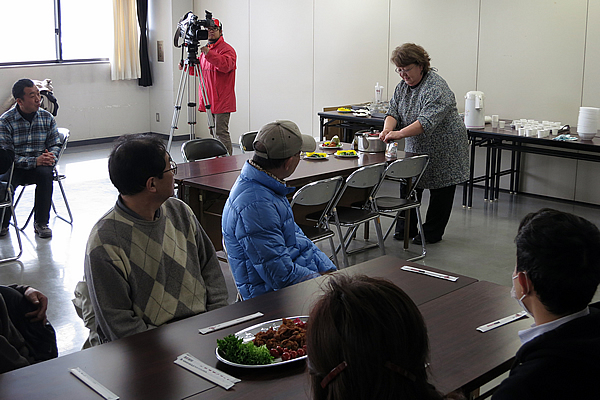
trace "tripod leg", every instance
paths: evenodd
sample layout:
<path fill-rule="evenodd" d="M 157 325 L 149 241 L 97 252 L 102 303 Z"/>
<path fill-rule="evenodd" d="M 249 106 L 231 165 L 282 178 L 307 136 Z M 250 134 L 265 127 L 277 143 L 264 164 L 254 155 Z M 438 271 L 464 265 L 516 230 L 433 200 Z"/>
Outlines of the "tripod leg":
<path fill-rule="evenodd" d="M 196 139 L 195 132 L 196 121 L 197 103 L 197 89 L 198 85 L 197 70 L 198 66 L 195 64 L 191 67 L 194 74 L 194 79 L 188 82 L 188 104 L 187 102 L 188 110 L 188 123 L 190 127 L 190 140 Z M 193 96 L 193 101 L 191 100 Z"/>
<path fill-rule="evenodd" d="M 170 131 L 168 143 L 167 150 L 169 153 L 171 148 L 174 132 L 177 127 L 179 116 L 181 109 L 181 102 L 183 97 L 183 93 L 188 80 L 189 65 L 186 63 L 183 68 L 177 93 L 176 97 L 176 101 L 174 107 L 174 111 Z"/>

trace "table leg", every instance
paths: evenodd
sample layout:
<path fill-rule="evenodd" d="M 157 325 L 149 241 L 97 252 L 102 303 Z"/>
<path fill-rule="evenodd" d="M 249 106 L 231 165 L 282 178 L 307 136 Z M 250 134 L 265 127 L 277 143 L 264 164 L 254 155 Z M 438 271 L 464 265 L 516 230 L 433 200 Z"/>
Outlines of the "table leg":
<path fill-rule="evenodd" d="M 497 153 L 496 171 L 495 188 L 494 201 L 497 201 L 499 197 L 500 176 L 501 164 L 501 158 L 502 150 L 499 148 L 496 149 Z"/>
<path fill-rule="evenodd" d="M 511 157 L 510 178 L 510 193 L 513 194 L 515 193 L 515 171 L 516 155 L 516 151 L 512 149 L 511 153 Z M 516 146 L 516 142 L 512 141 L 513 146 Z"/>
<path fill-rule="evenodd" d="M 492 153 L 492 149 L 490 145 L 488 143 L 488 146 L 486 150 L 486 158 L 485 175 L 484 196 L 484 201 L 487 201 L 489 197 L 489 193 L 490 173 L 490 161 Z"/>
<path fill-rule="evenodd" d="M 324 135 L 324 117 L 320 116 L 320 141 L 323 141 Z"/>
<path fill-rule="evenodd" d="M 469 184 L 468 203 L 468 208 L 472 208 L 473 188 L 474 184 L 473 179 L 474 181 L 474 171 L 475 163 L 476 145 L 475 138 L 473 138 L 472 141 L 471 149 L 470 170 Z M 463 199 L 463 203 L 464 205 L 464 201 Z"/>
<path fill-rule="evenodd" d="M 516 158 L 515 179 L 515 184 L 514 193 L 517 194 L 519 193 L 520 181 L 520 171 L 521 157 L 521 153 L 520 149 L 516 149 Z M 517 147 L 520 148 L 522 145 L 522 143 L 518 143 Z"/>

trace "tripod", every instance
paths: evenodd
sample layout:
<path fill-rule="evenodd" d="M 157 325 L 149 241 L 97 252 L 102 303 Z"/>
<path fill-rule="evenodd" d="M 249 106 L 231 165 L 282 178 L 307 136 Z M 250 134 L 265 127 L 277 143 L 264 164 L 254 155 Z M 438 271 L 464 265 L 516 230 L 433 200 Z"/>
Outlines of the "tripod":
<path fill-rule="evenodd" d="M 179 116 L 181 109 L 181 104 L 185 88 L 188 87 L 188 123 L 190 126 L 190 140 L 195 138 L 196 113 L 198 93 L 195 87 L 200 87 L 201 92 L 206 111 L 209 131 L 212 137 L 215 137 L 214 128 L 215 127 L 213 115 L 211 111 L 211 106 L 207 98 L 206 87 L 204 79 L 197 55 L 198 47 L 197 43 L 186 45 L 188 49 L 188 56 L 184 63 L 175 102 L 167 149 L 170 152 L 174 131 L 177 127 Z M 194 77 L 193 82 L 189 80 L 190 71 Z M 200 77 L 200 86 L 198 86 L 198 77 Z"/>

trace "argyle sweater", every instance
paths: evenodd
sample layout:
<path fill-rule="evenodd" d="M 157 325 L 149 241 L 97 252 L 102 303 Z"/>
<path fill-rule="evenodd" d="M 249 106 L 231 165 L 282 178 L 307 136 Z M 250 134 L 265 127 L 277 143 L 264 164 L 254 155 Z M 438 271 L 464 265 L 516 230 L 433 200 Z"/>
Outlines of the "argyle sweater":
<path fill-rule="evenodd" d="M 92 230 L 87 245 L 84 270 L 94 311 L 96 315 L 97 330 L 101 340 L 105 342 L 128 336 L 171 321 L 184 318 L 227 305 L 227 287 L 212 244 L 189 207 L 178 199 L 170 198 L 160 207 L 154 220 L 148 221 L 142 219 L 129 209 L 119 200 L 114 208 L 99 220 Z"/>

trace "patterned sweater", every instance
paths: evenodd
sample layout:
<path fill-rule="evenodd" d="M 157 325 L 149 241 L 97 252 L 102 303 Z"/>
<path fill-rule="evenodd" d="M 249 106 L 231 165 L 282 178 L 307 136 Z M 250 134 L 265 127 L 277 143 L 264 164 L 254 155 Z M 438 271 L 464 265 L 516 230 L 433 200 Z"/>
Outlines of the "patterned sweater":
<path fill-rule="evenodd" d="M 420 154 L 428 154 L 430 159 L 429 164 L 418 186 L 425 189 L 436 189 L 461 183 L 467 181 L 469 174 L 469 158 L 468 139 L 465 126 L 458 112 L 454 94 L 443 78 L 433 71 L 429 71 L 417 86 L 412 88 L 403 81 L 398 84 L 391 100 L 388 114 L 398 120 L 397 129 L 401 129 L 419 120 L 423 128 L 423 134 L 405 138 L 405 151 Z"/>
<path fill-rule="evenodd" d="M 212 244 L 189 207 L 178 199 L 170 198 L 158 209 L 156 218 L 152 221 L 143 220 L 129 209 L 119 200 L 114 208 L 98 221 L 92 230 L 88 241 L 84 268 L 91 299 L 96 317 L 98 334 L 103 342 L 125 337 L 171 321 L 184 318 L 227 305 L 227 287 Z"/>

